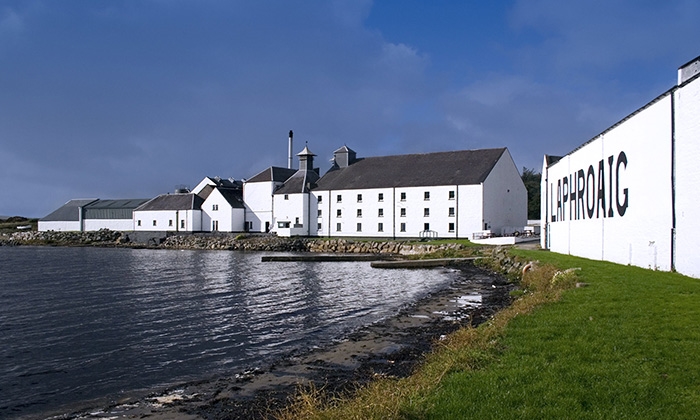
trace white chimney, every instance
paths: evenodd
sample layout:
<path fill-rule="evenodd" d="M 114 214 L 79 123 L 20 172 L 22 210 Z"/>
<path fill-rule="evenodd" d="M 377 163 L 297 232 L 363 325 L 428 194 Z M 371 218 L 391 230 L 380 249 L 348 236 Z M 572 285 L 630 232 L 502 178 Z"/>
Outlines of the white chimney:
<path fill-rule="evenodd" d="M 293 161 L 293 131 L 291 130 L 289 131 L 288 152 L 288 169 L 292 169 Z"/>

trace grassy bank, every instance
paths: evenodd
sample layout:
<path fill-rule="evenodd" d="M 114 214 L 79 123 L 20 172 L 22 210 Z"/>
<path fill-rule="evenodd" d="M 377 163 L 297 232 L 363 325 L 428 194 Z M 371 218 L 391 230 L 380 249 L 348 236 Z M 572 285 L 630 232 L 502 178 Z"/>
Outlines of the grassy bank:
<path fill-rule="evenodd" d="M 695 418 L 700 407 L 700 281 L 672 273 L 657 272 L 544 252 L 514 250 L 522 258 L 541 261 L 538 269 L 526 275 L 524 287 L 529 291 L 490 322 L 478 328 L 462 330 L 438 345 L 439 350 L 428 357 L 423 367 L 414 375 L 405 379 L 385 379 L 360 392 L 357 398 L 345 401 L 328 401 L 312 390 L 302 394 L 293 409 L 282 416 L 289 418 L 407 418 L 423 419 L 490 418 Z M 556 269 L 581 268 L 573 275 L 551 282 Z M 573 288 L 575 282 L 587 282 L 587 287 Z"/>

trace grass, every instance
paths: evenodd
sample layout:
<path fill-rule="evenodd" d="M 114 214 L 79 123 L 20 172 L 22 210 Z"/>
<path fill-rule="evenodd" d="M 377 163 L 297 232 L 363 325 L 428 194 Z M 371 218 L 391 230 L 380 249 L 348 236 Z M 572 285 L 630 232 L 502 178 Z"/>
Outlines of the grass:
<path fill-rule="evenodd" d="M 37 230 L 38 223 L 38 219 L 29 219 L 15 216 L 4 220 L 0 220 L 0 233 L 13 233 L 22 230 L 17 227 L 27 226 L 31 226 L 30 230 Z"/>
<path fill-rule="evenodd" d="M 491 321 L 479 327 L 460 330 L 440 344 L 413 376 L 403 379 L 384 379 L 358 392 L 354 399 L 328 401 L 317 391 L 302 393 L 293 409 L 281 414 L 280 418 L 353 418 L 449 419 L 460 418 L 591 418 L 696 418 L 700 407 L 700 281 L 673 273 L 659 272 L 540 251 L 513 250 L 514 254 L 524 259 L 540 261 L 537 270 L 527 273 L 522 288 L 528 291 Z M 581 268 L 553 285 L 551 280 L 556 269 Z M 572 288 L 574 282 L 586 282 L 586 287 Z"/>

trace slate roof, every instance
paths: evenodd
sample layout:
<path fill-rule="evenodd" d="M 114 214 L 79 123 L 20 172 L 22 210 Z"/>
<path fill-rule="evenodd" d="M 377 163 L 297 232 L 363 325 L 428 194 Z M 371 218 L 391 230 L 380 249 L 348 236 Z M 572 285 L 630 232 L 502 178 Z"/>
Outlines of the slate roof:
<path fill-rule="evenodd" d="M 150 200 L 148 199 L 117 199 L 101 200 L 101 199 L 84 206 L 84 215 L 85 219 L 131 219 L 133 215 L 133 210 Z"/>
<path fill-rule="evenodd" d="M 506 148 L 469 150 L 420 154 L 397 155 L 393 156 L 361 158 L 345 168 L 334 167 L 318 180 L 316 190 L 333 190 L 427 186 L 448 185 L 473 185 L 482 183 L 506 150 Z"/>
<path fill-rule="evenodd" d="M 201 210 L 201 206 L 204 200 L 199 195 L 188 193 L 176 193 L 172 194 L 164 194 L 152 199 L 135 209 L 135 211 L 152 211 L 175 210 Z"/>
<path fill-rule="evenodd" d="M 310 191 L 310 189 L 314 189 L 316 183 L 319 179 L 319 174 L 315 171 L 302 171 L 298 171 L 291 177 L 278 189 L 273 194 L 283 194 L 306 193 Z"/>
<path fill-rule="evenodd" d="M 241 190 L 224 188 L 219 188 L 218 190 L 226 200 L 231 206 L 233 208 L 245 208 L 242 198 Z"/>
<path fill-rule="evenodd" d="M 546 163 L 547 166 L 549 166 L 557 162 L 563 158 L 562 156 L 545 155 Z"/>
<path fill-rule="evenodd" d="M 90 199 L 74 199 L 67 202 L 62 206 L 45 217 L 40 219 L 40 221 L 79 221 L 79 208 L 99 200 L 95 198 Z"/>
<path fill-rule="evenodd" d="M 290 177 L 296 173 L 296 169 L 291 169 L 271 166 L 252 177 L 245 182 L 268 182 L 272 181 L 279 182 L 284 182 Z"/>

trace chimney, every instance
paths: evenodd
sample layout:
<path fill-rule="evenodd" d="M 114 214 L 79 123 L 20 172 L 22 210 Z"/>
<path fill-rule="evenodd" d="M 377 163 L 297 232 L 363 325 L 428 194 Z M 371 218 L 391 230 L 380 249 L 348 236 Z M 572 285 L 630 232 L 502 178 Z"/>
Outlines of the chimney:
<path fill-rule="evenodd" d="M 289 131 L 288 150 L 288 169 L 292 169 L 293 161 L 293 131 L 291 130 Z"/>
<path fill-rule="evenodd" d="M 700 72 L 700 57 L 698 57 L 681 66 L 678 70 L 678 85 L 680 85 Z"/>

